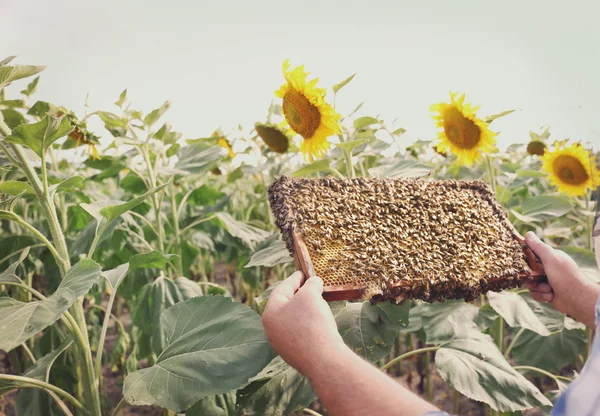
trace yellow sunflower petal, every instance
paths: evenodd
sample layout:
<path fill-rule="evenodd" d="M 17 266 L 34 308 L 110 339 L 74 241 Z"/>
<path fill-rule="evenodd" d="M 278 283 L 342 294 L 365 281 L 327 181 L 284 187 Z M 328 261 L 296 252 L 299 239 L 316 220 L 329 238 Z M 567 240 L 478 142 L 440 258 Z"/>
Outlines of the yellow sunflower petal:
<path fill-rule="evenodd" d="M 542 170 L 548 173 L 548 179 L 553 185 L 557 186 L 559 191 L 574 196 L 580 196 L 585 195 L 587 189 L 593 190 L 600 185 L 600 172 L 597 168 L 595 161 L 590 151 L 589 151 L 579 144 L 575 143 L 568 147 L 565 140 L 561 142 L 555 141 L 553 150 L 547 149 L 542 158 L 543 163 Z"/>
<path fill-rule="evenodd" d="M 449 151 L 457 156 L 459 163 L 469 166 L 479 159 L 483 153 L 495 152 L 496 134 L 490 130 L 486 122 L 476 117 L 475 112 L 480 108 L 465 102 L 465 94 L 460 95 L 450 92 L 450 103 L 441 103 L 432 105 L 430 111 L 434 113 L 432 117 L 436 123 L 436 127 L 441 128 L 436 145 L 441 152 Z"/>
<path fill-rule="evenodd" d="M 339 122 L 340 116 L 325 100 L 326 92 L 323 88 L 317 88 L 318 77 L 307 82 L 307 73 L 302 65 L 290 70 L 289 59 L 283 63 L 283 71 L 286 82 L 280 89 L 275 92 L 276 96 L 283 99 L 282 109 L 288 124 L 293 132 L 299 134 L 303 139 L 299 148 L 308 160 L 313 161 L 315 157 L 322 157 L 330 146 L 327 138 L 340 132 Z"/>

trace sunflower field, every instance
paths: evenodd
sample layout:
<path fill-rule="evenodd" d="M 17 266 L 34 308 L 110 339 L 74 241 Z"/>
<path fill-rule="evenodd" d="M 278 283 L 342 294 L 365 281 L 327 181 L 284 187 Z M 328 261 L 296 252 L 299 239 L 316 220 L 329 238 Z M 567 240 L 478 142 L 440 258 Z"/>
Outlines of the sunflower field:
<path fill-rule="evenodd" d="M 361 114 L 360 104 L 351 114 L 341 115 L 334 109 L 354 75 L 326 90 L 300 66 L 283 63 L 283 79 L 273 79 L 274 99 L 264 120 L 226 134 L 219 130 L 201 136 L 184 136 L 165 121 L 170 102 L 146 113 L 135 109 L 124 90 L 110 110 L 87 108 L 83 115 L 33 97 L 44 66 L 15 65 L 11 56 L 0 63 L 0 415 L 115 415 L 119 414 L 252 415 L 326 414 L 306 378 L 274 354 L 266 339 L 260 317 L 273 287 L 296 269 L 277 228 L 267 200 L 267 188 L 277 177 L 372 177 L 485 180 L 520 234 L 533 229 L 542 239 L 572 256 L 588 278 L 600 283 L 592 236 L 600 177 L 597 155 L 588 143 L 551 137 L 551 130 L 532 131 L 526 140 L 505 149 L 493 123 L 500 117 L 510 117 L 511 110 L 485 116 L 460 93 L 453 93 L 429 109 L 440 135 L 401 147 L 396 142 L 406 130 L 392 127 L 378 117 Z M 584 325 L 530 297 L 526 288 L 488 293 L 473 302 L 455 301 L 428 303 L 410 300 L 403 303 L 330 302 L 342 338 L 355 352 L 442 409 L 459 415 L 549 414 L 555 399 L 579 373 L 587 358 L 593 334 Z M 101 120 L 104 131 L 91 131 L 90 120 Z M 100 139 L 110 137 L 110 146 L 100 146 Z M 241 154 L 254 163 L 235 162 Z M 468 325 L 453 326 L 454 319 L 466 321 Z"/>

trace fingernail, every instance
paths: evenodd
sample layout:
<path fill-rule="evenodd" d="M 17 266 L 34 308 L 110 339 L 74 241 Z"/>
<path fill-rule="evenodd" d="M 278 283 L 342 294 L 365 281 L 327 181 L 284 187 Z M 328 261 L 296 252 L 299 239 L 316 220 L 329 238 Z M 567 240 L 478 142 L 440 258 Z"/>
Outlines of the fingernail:
<path fill-rule="evenodd" d="M 554 296 L 553 293 L 546 293 L 542 294 L 542 297 L 545 301 L 550 302 L 552 301 Z"/>

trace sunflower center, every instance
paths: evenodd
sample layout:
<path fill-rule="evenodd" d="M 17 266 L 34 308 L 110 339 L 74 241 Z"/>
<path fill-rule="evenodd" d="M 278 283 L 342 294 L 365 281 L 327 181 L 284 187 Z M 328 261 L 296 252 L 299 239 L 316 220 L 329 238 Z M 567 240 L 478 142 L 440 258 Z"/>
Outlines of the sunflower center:
<path fill-rule="evenodd" d="M 555 173 L 563 182 L 573 185 L 580 185 L 585 183 L 589 178 L 587 171 L 579 159 L 570 155 L 561 155 L 556 158 L 553 165 Z"/>
<path fill-rule="evenodd" d="M 471 149 L 476 147 L 481 139 L 481 130 L 473 121 L 467 118 L 456 108 L 449 108 L 444 115 L 444 130 L 448 140 L 461 149 Z"/>
<path fill-rule="evenodd" d="M 315 106 L 301 93 L 292 88 L 290 88 L 283 98 L 283 111 L 286 118 L 292 129 L 306 139 L 311 139 L 319 127 L 321 120 L 321 115 L 319 109 Z"/>

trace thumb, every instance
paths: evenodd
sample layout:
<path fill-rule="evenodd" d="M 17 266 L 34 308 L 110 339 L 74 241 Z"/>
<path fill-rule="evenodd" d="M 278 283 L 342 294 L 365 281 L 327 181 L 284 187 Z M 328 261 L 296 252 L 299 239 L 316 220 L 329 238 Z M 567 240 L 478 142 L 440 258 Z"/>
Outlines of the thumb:
<path fill-rule="evenodd" d="M 321 278 L 317 276 L 314 276 L 307 279 L 305 283 L 298 292 L 309 293 L 314 296 L 321 296 L 323 292 L 323 282 Z"/>
<path fill-rule="evenodd" d="M 544 263 L 551 261 L 555 257 L 555 253 L 554 249 L 550 246 L 541 241 L 538 236 L 534 233 L 530 231 L 526 235 L 526 243 L 531 249 L 540 259 Z"/>

